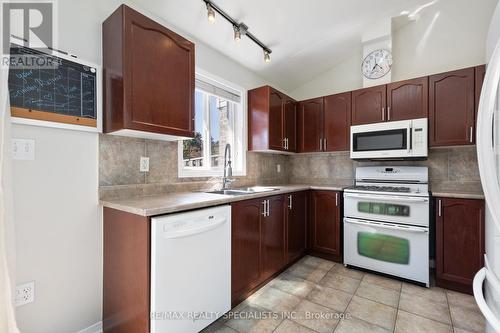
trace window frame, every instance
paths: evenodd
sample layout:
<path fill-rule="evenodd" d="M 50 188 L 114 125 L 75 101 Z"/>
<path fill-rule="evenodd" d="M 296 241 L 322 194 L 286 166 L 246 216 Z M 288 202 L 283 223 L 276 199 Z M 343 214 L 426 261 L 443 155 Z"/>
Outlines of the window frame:
<path fill-rule="evenodd" d="M 233 176 L 246 176 L 247 129 L 247 94 L 245 89 L 235 84 L 218 77 L 200 69 L 196 69 L 196 78 L 222 87 L 226 87 L 239 93 L 241 100 L 239 104 L 232 102 L 228 105 L 235 108 L 233 111 L 233 130 L 231 134 L 231 148 L 232 156 L 231 156 L 233 171 Z M 178 145 L 178 178 L 215 177 L 223 175 L 223 166 L 218 168 L 206 167 L 185 167 L 183 156 L 183 140 L 179 140 Z M 203 138 L 210 138 L 209 133 L 210 120 L 209 100 L 208 96 L 217 96 L 201 90 L 205 95 L 204 102 L 207 106 L 203 115 Z M 203 165 L 210 165 L 210 157 L 211 149 L 210 144 L 203 148 L 204 161 L 209 161 Z"/>

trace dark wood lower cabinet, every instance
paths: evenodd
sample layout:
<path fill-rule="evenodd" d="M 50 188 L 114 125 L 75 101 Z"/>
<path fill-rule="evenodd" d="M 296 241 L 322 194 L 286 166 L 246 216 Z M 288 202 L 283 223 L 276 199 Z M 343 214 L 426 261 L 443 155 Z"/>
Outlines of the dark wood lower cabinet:
<path fill-rule="evenodd" d="M 284 195 L 283 195 L 264 198 L 268 201 L 268 216 L 262 217 L 261 222 L 261 253 L 262 269 L 261 280 L 265 280 L 271 277 L 285 265 L 285 234 Z"/>
<path fill-rule="evenodd" d="M 313 254 L 339 262 L 343 261 L 342 260 L 341 233 L 341 192 L 331 191 L 316 190 L 311 192 L 310 215 L 310 249 Z"/>
<path fill-rule="evenodd" d="M 291 193 L 286 196 L 286 210 L 287 246 L 287 259 L 289 263 L 293 262 L 304 254 L 307 245 L 306 238 L 307 233 L 306 229 L 307 225 L 307 196 L 308 192 L 299 192 Z"/>
<path fill-rule="evenodd" d="M 472 293 L 472 284 L 475 273 L 484 266 L 483 258 L 485 250 L 484 235 L 484 200 L 461 199 L 451 198 L 436 198 L 436 284 L 441 287 L 456 290 L 462 292 Z"/>

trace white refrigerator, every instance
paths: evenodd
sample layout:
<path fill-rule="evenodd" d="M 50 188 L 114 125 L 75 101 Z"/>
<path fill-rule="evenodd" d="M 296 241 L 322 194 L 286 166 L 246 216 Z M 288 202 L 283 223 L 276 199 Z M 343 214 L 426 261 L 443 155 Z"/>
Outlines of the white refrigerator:
<path fill-rule="evenodd" d="M 481 94 L 477 119 L 477 151 L 480 175 L 486 202 L 486 218 L 485 239 L 486 243 L 485 266 L 476 275 L 474 279 L 474 296 L 481 311 L 486 318 L 487 322 L 486 332 L 500 332 L 500 192 L 500 88 L 499 84 L 500 80 L 500 3 L 495 10 L 488 34 L 486 56 L 487 70 Z"/>

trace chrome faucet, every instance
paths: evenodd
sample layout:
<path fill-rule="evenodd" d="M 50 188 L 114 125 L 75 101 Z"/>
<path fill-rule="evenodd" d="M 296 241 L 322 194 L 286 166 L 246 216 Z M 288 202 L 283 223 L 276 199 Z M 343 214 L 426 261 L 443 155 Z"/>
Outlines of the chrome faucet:
<path fill-rule="evenodd" d="M 225 147 L 224 160 L 224 171 L 222 188 L 223 190 L 228 189 L 230 184 L 236 180 L 228 177 L 232 177 L 231 155 L 231 147 L 229 143 L 227 143 Z"/>

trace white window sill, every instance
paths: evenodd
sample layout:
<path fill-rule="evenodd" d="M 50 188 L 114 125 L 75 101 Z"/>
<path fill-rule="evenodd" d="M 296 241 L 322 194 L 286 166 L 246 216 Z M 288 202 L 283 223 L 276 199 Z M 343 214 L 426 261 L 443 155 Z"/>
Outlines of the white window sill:
<path fill-rule="evenodd" d="M 223 177 L 223 171 L 221 170 L 211 170 L 203 169 L 205 170 L 187 169 L 180 169 L 178 177 L 181 178 L 191 178 L 212 177 Z M 233 170 L 233 176 L 237 177 L 246 176 L 246 172 Z"/>

